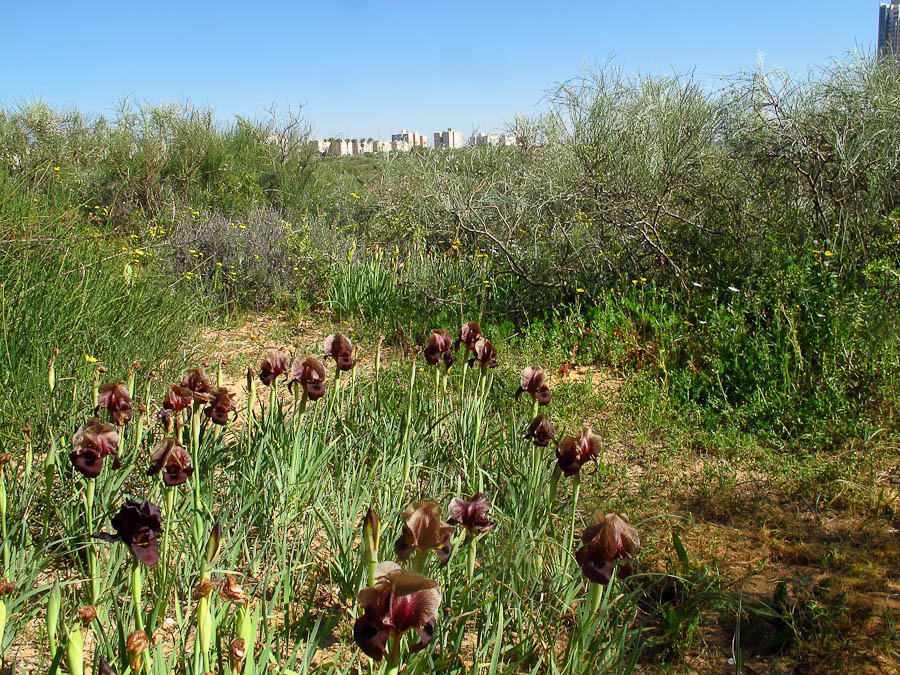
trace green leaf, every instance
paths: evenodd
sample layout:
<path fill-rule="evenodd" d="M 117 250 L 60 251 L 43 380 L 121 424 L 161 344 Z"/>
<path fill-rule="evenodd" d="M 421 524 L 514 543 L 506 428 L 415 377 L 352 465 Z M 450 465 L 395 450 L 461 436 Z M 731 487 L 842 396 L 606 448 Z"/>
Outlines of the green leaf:
<path fill-rule="evenodd" d="M 672 537 L 675 550 L 681 564 L 685 568 L 689 567 L 689 559 L 685 548 L 680 538 L 677 533 L 673 532 Z"/>

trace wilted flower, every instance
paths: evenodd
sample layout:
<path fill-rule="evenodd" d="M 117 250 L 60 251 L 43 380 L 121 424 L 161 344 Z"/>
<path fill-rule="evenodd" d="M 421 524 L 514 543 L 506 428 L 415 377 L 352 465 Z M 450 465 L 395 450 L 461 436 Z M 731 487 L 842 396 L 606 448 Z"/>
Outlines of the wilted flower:
<path fill-rule="evenodd" d="M 483 337 L 483 332 L 479 323 L 472 321 L 462 325 L 458 338 L 455 344 L 454 348 L 458 348 L 460 343 L 464 344 L 468 352 L 474 352 L 476 342 Z"/>
<path fill-rule="evenodd" d="M 143 653 L 149 646 L 149 639 L 146 633 L 142 630 L 137 630 L 128 635 L 126 639 L 126 650 L 130 667 L 133 673 L 140 673 L 143 663 Z"/>
<path fill-rule="evenodd" d="M 268 386 L 280 376 L 286 373 L 290 367 L 290 362 L 289 355 L 284 351 L 272 349 L 266 352 L 260 367 L 259 379 L 264 385 Z"/>
<path fill-rule="evenodd" d="M 324 362 L 316 356 L 306 356 L 304 357 L 299 357 L 294 361 L 291 371 L 291 381 L 299 382 L 310 401 L 316 401 L 323 396 L 325 392 L 325 382 L 326 370 Z"/>
<path fill-rule="evenodd" d="M 483 367 L 493 368 L 497 366 L 497 359 L 498 351 L 489 340 L 482 338 L 475 343 L 474 350 L 474 356 L 469 362 L 470 368 L 476 361 Z"/>
<path fill-rule="evenodd" d="M 122 425 L 130 421 L 132 417 L 132 403 L 130 394 L 123 380 L 118 382 L 105 383 L 99 387 L 98 406 L 108 410 L 112 418 L 118 425 Z"/>
<path fill-rule="evenodd" d="M 164 408 L 157 412 L 156 416 L 163 428 L 166 435 L 172 434 L 174 420 L 172 411 Z"/>
<path fill-rule="evenodd" d="M 5 466 L 11 462 L 12 457 L 11 453 L 0 453 L 0 475 L 4 471 Z"/>
<path fill-rule="evenodd" d="M 158 506 L 146 500 L 140 503 L 126 498 L 119 511 L 112 519 L 112 525 L 116 532 L 115 536 L 104 532 L 95 533 L 93 537 L 110 542 L 120 541 L 128 546 L 139 561 L 148 566 L 154 566 L 159 559 L 158 540 L 162 531 L 160 510 Z"/>
<path fill-rule="evenodd" d="M 401 516 L 403 523 L 403 530 L 401 536 L 395 543 L 395 552 L 401 562 L 407 560 L 412 553 L 425 554 L 430 550 L 434 550 L 440 561 L 441 566 L 446 565 L 452 552 L 450 537 L 454 528 L 441 520 L 442 510 L 438 503 L 430 500 L 424 500 L 416 503 L 405 510 Z"/>
<path fill-rule="evenodd" d="M 164 437 L 151 455 L 151 465 L 146 475 L 154 475 L 162 471 L 162 478 L 165 485 L 170 486 L 175 486 L 183 484 L 190 478 L 194 471 L 190 457 L 176 437 Z"/>
<path fill-rule="evenodd" d="M 456 356 L 453 350 L 452 336 L 449 332 L 443 329 L 436 329 L 431 331 L 424 348 L 424 354 L 426 361 L 429 365 L 436 365 L 442 358 L 447 369 L 449 369 L 454 363 Z"/>
<path fill-rule="evenodd" d="M 99 657 L 98 675 L 115 675 L 112 669 L 106 661 L 101 657 Z"/>
<path fill-rule="evenodd" d="M 84 627 L 88 627 L 91 623 L 97 619 L 98 615 L 96 608 L 91 605 L 79 607 L 77 614 L 79 619 L 82 623 Z"/>
<path fill-rule="evenodd" d="M 203 367 L 193 367 L 188 369 L 182 374 L 181 386 L 191 390 L 195 401 L 201 402 L 205 402 L 208 394 L 211 390 L 212 386 L 210 379 Z"/>
<path fill-rule="evenodd" d="M 546 447 L 556 435 L 556 428 L 546 415 L 541 414 L 535 417 L 529 425 L 524 435 L 525 439 L 532 439 L 535 446 Z"/>
<path fill-rule="evenodd" d="M 335 333 L 326 337 L 324 341 L 324 349 L 326 357 L 331 356 L 335 361 L 339 370 L 344 371 L 350 370 L 354 364 L 354 352 L 352 343 L 346 336 L 341 333 Z"/>
<path fill-rule="evenodd" d="M 187 387 L 176 384 L 170 384 L 168 391 L 163 401 L 163 408 L 172 412 L 177 413 L 183 410 L 191 405 L 193 398 L 193 391 Z"/>
<path fill-rule="evenodd" d="M 468 501 L 458 498 L 452 498 L 448 508 L 450 516 L 449 524 L 454 525 L 458 524 L 465 528 L 471 538 L 494 528 L 497 523 L 486 518 L 491 505 L 483 493 L 478 493 Z"/>
<path fill-rule="evenodd" d="M 219 589 L 219 594 L 222 599 L 236 604 L 245 605 L 249 603 L 249 597 L 237 580 L 237 576 L 228 574 Z"/>
<path fill-rule="evenodd" d="M 597 511 L 594 515 L 595 524 L 585 529 L 582 535 L 582 545 L 575 554 L 576 559 L 586 577 L 592 582 L 600 584 L 608 583 L 615 568 L 616 560 L 620 561 L 618 575 L 623 578 L 633 573 L 631 560 L 641 546 L 637 530 L 631 525 L 626 517 L 614 513 L 602 514 Z"/>
<path fill-rule="evenodd" d="M 88 478 L 96 478 L 101 472 L 103 459 L 110 455 L 114 458 L 113 469 L 117 469 L 121 466 L 117 452 L 119 440 L 118 433 L 112 424 L 103 424 L 93 418 L 75 432 L 72 443 L 73 450 L 68 454 L 75 469 Z"/>
<path fill-rule="evenodd" d="M 546 405 L 550 402 L 551 396 L 551 392 L 549 386 L 546 381 L 546 374 L 544 370 L 535 366 L 528 366 L 522 372 L 520 376 L 520 386 L 515 395 L 517 400 L 522 392 L 526 392 L 541 405 Z"/>
<path fill-rule="evenodd" d="M 246 654 L 246 647 L 245 638 L 233 638 L 229 646 L 229 651 L 228 655 L 230 668 L 235 673 L 239 673 L 243 664 Z"/>
<path fill-rule="evenodd" d="M 210 392 L 209 397 L 209 405 L 204 410 L 204 414 L 208 416 L 215 424 L 224 425 L 228 423 L 229 414 L 236 410 L 236 403 L 227 388 L 223 387 L 217 387 Z"/>
<path fill-rule="evenodd" d="M 0 597 L 3 597 L 12 593 L 16 588 L 14 584 L 10 582 L 5 578 L 0 578 Z"/>
<path fill-rule="evenodd" d="M 197 600 L 208 597 L 213 589 L 218 585 L 218 583 L 209 579 L 203 579 L 197 582 L 192 590 L 192 599 Z"/>
<path fill-rule="evenodd" d="M 560 470 L 567 476 L 573 476 L 578 474 L 582 466 L 589 461 L 594 460 L 601 454 L 601 440 L 592 430 L 589 426 L 584 426 L 577 436 L 564 438 L 559 444 L 556 454 Z"/>
<path fill-rule="evenodd" d="M 374 585 L 361 590 L 358 596 L 358 603 L 363 612 L 354 625 L 354 639 L 364 653 L 378 662 L 383 658 L 389 639 L 399 640 L 402 635 L 410 630 L 418 630 L 420 640 L 409 647 L 410 652 L 416 652 L 428 645 L 434 633 L 436 622 L 436 613 L 441 603 L 441 593 L 437 583 L 414 572 L 404 570 L 392 562 L 384 562 L 377 566 Z"/>

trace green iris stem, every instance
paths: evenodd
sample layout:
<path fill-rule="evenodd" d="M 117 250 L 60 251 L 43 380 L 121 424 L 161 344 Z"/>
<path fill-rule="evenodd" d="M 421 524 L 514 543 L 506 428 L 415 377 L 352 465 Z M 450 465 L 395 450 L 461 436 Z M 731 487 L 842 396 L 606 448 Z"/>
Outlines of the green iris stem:
<path fill-rule="evenodd" d="M 477 539 L 474 533 L 469 533 L 468 536 L 467 559 L 467 577 L 470 584 L 474 579 L 475 565 L 477 553 Z"/>
<path fill-rule="evenodd" d="M 162 550 L 163 564 L 163 574 L 167 571 L 166 560 L 168 553 L 169 538 L 171 530 L 174 525 L 174 498 L 175 488 L 167 485 L 164 489 L 165 511 L 166 516 L 165 529 L 163 535 Z"/>
<path fill-rule="evenodd" d="M 1 645 L 4 638 L 7 618 L 7 611 L 6 606 L 2 599 L 0 599 L 0 643 Z"/>
<path fill-rule="evenodd" d="M 99 579 L 97 572 L 97 564 L 96 551 L 93 545 L 89 543 L 88 552 L 88 568 L 90 579 L 90 605 L 96 605 L 99 597 L 100 588 Z M 96 478 L 89 478 L 86 480 L 85 495 L 84 494 L 86 522 L 89 534 L 93 528 L 93 511 L 96 483 Z"/>
<path fill-rule="evenodd" d="M 418 550 L 417 548 L 410 561 L 410 570 L 423 575 L 425 568 L 429 551 L 427 550 Z"/>
<path fill-rule="evenodd" d="M 194 506 L 194 534 L 195 544 L 198 552 L 202 552 L 202 501 L 200 491 L 199 463 L 200 427 L 200 410 L 201 404 L 195 401 L 192 407 L 191 426 L 191 436 L 190 455 L 193 461 L 195 469 L 191 477 L 193 490 Z"/>
<path fill-rule="evenodd" d="M 486 367 L 482 364 L 479 369 L 479 375 L 476 387 L 476 395 L 480 398 L 482 398 L 484 394 L 484 384 L 486 377 Z"/>
<path fill-rule="evenodd" d="M 572 510 L 570 528 L 566 549 L 567 551 L 571 551 L 574 541 L 575 525 L 576 525 L 578 505 L 581 481 L 580 474 L 576 474 L 573 479 L 574 483 L 572 502 Z"/>
<path fill-rule="evenodd" d="M 192 406 L 191 425 L 191 442 L 190 451 L 192 458 L 196 461 L 199 453 L 200 437 L 200 426 L 201 418 L 200 413 L 202 405 L 201 403 L 195 401 Z"/>
<path fill-rule="evenodd" d="M 198 472 L 196 468 L 191 477 L 193 491 L 194 511 L 193 534 L 194 534 L 195 546 L 198 552 L 202 552 L 202 502 L 200 494 L 200 486 Z"/>
<path fill-rule="evenodd" d="M 440 410 L 441 396 L 440 389 L 441 377 L 439 369 L 439 366 L 435 368 L 434 377 L 434 392 L 435 408 L 438 412 Z"/>
<path fill-rule="evenodd" d="M 201 598 L 198 602 L 198 617 L 197 621 L 198 643 L 197 655 L 202 659 L 202 663 L 204 670 L 198 672 L 206 672 L 210 669 L 211 625 L 212 619 L 210 609 L 209 596 Z"/>
<path fill-rule="evenodd" d="M 269 397 L 269 421 L 270 425 L 274 420 L 275 411 L 277 404 L 277 379 L 273 379 L 273 380 L 270 386 Z"/>
<path fill-rule="evenodd" d="M 255 379 L 250 379 L 247 405 L 247 417 L 248 439 L 255 420 L 254 411 L 257 398 L 256 383 Z"/>
<path fill-rule="evenodd" d="M 135 456 L 139 456 L 140 450 L 140 446 L 143 434 L 143 430 L 145 422 L 145 413 L 139 413 L 138 419 L 136 426 L 134 446 Z"/>
<path fill-rule="evenodd" d="M 299 443 L 295 441 L 292 448 L 292 453 L 290 475 L 290 482 L 295 484 L 300 464 Z M 303 423 L 308 401 L 308 396 L 305 390 L 300 399 L 297 423 L 297 435 L 299 436 Z M 295 383 L 295 397 L 299 387 L 299 383 Z M 312 429 L 309 430 L 311 435 Z"/>
<path fill-rule="evenodd" d="M 465 393 L 468 368 L 467 364 L 464 361 L 461 366 L 462 370 L 462 375 L 460 389 L 460 403 L 462 404 L 464 401 Z"/>
<path fill-rule="evenodd" d="M 552 510 L 558 491 L 558 484 L 561 473 L 561 469 L 557 463 L 554 467 L 551 477 L 550 484 L 550 491 L 548 503 L 548 510 Z"/>
<path fill-rule="evenodd" d="M 539 409 L 540 405 L 536 397 L 533 401 L 532 406 L 532 415 L 531 413 L 532 420 L 537 417 L 539 413 Z"/>
<path fill-rule="evenodd" d="M 142 593 L 142 582 L 141 563 L 136 559 L 132 562 L 131 579 L 131 590 L 136 629 L 144 631 L 144 621 L 142 611 L 141 599 Z"/>
<path fill-rule="evenodd" d="M 342 372 L 336 365 L 333 383 L 333 390 L 329 400 L 327 415 L 326 420 L 331 420 L 335 403 L 338 396 L 338 392 L 340 384 L 340 380 Z"/>
<path fill-rule="evenodd" d="M 386 661 L 385 675 L 396 675 L 399 671 L 401 664 L 402 649 L 401 636 L 395 634 L 390 637 L 390 643 Z"/>
<path fill-rule="evenodd" d="M 129 395 L 134 396 L 134 385 L 136 372 L 133 367 L 129 369 L 128 376 L 126 380 L 126 387 Z"/>
<path fill-rule="evenodd" d="M 24 472 L 24 478 L 25 484 L 28 484 L 30 477 L 33 465 L 34 454 L 33 453 L 33 445 L 29 437 L 27 441 L 25 449 Z"/>
<path fill-rule="evenodd" d="M 411 370 L 409 384 L 406 414 L 403 427 L 402 445 L 404 453 L 403 468 L 403 481 L 400 493 L 400 500 L 402 501 L 405 490 L 410 478 L 411 466 L 411 458 L 409 442 L 413 404 L 413 399 L 416 376 L 416 360 L 414 356 L 410 366 Z"/>
<path fill-rule="evenodd" d="M 364 527 L 364 541 L 367 570 L 367 586 L 372 587 L 375 581 L 375 573 L 378 563 L 378 555 L 377 544 L 375 540 L 374 534 L 369 527 Z"/>
<path fill-rule="evenodd" d="M 379 562 L 378 559 L 377 550 L 369 551 L 367 565 L 367 586 L 374 586 L 375 580 L 375 573 Z"/>
<path fill-rule="evenodd" d="M 95 367 L 93 376 L 92 387 L 92 410 L 96 410 L 99 405 L 99 399 L 100 375 L 99 370 Z"/>
<path fill-rule="evenodd" d="M 374 374 L 372 385 L 374 389 L 376 410 L 380 411 L 380 393 L 379 382 L 381 370 L 381 355 L 382 339 L 379 338 L 376 349 L 375 359 Z"/>
<path fill-rule="evenodd" d="M 10 551 L 8 537 L 6 512 L 7 510 L 7 497 L 5 479 L 5 471 L 3 467 L 0 467 L 0 534 L 3 540 L 2 550 L 3 569 L 5 573 L 9 569 Z"/>
<path fill-rule="evenodd" d="M 197 632 L 195 648 L 195 672 L 204 673 L 211 669 L 210 654 L 212 619 L 210 609 L 209 596 L 204 596 L 199 599 L 197 607 Z M 209 579 L 209 564 L 205 556 L 201 562 L 200 579 L 200 585 Z M 199 670 L 202 665 L 203 670 Z"/>
<path fill-rule="evenodd" d="M 594 583 L 590 583 L 590 589 L 588 601 L 588 606 L 590 612 L 586 618 L 586 623 L 594 616 L 597 614 L 603 597 L 604 586 L 602 584 Z"/>

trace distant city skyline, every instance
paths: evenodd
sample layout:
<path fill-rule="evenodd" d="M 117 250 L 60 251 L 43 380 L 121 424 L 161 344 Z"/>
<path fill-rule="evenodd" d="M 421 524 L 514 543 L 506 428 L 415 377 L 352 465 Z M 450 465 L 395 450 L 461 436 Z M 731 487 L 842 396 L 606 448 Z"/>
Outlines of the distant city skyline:
<path fill-rule="evenodd" d="M 811 4 L 768 0 L 748 4 L 701 0 L 676 5 L 617 3 L 574 0 L 559 11 L 534 0 L 495 3 L 459 2 L 441 13 L 441 21 L 430 20 L 430 8 L 413 2 L 272 3 L 261 12 L 249 12 L 245 3 L 103 2 L 76 4 L 50 0 L 43 3 L 13 3 L 6 7 L 0 33 L 0 104 L 11 106 L 38 99 L 58 109 L 75 107 L 88 114 L 112 114 L 121 98 L 147 103 L 186 102 L 215 109 L 217 120 L 264 118 L 270 104 L 284 110 L 302 103 L 315 137 L 388 138 L 403 127 L 429 134 L 452 126 L 467 139 L 475 132 L 501 133 L 519 115 L 540 112 L 544 93 L 556 83 L 577 76 L 585 64 L 602 63 L 610 57 L 629 74 L 690 73 L 713 88 L 721 78 L 755 67 L 758 61 L 801 74 L 855 49 L 871 53 L 877 45 L 876 15 L 879 2 L 820 0 Z"/>

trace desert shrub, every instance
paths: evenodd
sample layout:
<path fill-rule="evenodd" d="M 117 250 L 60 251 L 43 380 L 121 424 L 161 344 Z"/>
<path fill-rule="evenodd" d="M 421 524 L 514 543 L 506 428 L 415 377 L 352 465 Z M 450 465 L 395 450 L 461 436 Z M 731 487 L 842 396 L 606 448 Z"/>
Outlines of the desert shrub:
<path fill-rule="evenodd" d="M 310 221 L 302 219 L 296 225 L 283 218 L 274 210 L 261 208 L 244 214 L 226 217 L 220 213 L 204 213 L 194 211 L 178 214 L 166 247 L 170 266 L 176 273 L 203 286 L 210 295 L 222 298 L 233 306 L 262 308 L 294 303 L 298 292 L 310 297 L 320 295 L 330 271 L 330 257 L 336 250 L 323 242 L 323 237 L 314 235 Z"/>

